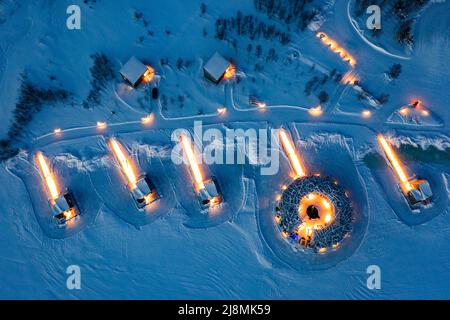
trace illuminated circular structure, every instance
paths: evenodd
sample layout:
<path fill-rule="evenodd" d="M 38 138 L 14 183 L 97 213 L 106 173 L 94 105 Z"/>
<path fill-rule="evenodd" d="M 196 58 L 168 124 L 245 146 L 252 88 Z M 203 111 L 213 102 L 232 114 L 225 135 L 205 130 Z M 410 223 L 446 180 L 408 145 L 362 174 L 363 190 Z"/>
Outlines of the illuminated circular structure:
<path fill-rule="evenodd" d="M 277 203 L 276 210 L 276 221 L 284 238 L 293 243 L 319 251 L 325 251 L 329 248 L 335 248 L 352 230 L 353 215 L 350 201 L 344 189 L 328 178 L 317 176 L 306 176 L 294 180 L 290 185 L 286 187 Z"/>

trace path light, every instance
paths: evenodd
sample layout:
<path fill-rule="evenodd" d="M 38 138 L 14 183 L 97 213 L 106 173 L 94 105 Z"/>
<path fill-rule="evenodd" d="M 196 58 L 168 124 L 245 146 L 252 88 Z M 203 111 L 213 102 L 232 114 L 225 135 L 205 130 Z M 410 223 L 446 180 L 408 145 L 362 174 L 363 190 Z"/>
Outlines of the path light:
<path fill-rule="evenodd" d="M 98 129 L 105 129 L 107 127 L 107 123 L 102 121 L 97 121 L 96 126 Z"/>
<path fill-rule="evenodd" d="M 154 117 L 153 114 L 150 114 L 146 116 L 141 118 L 141 123 L 144 124 L 150 124 L 153 120 Z"/>
<path fill-rule="evenodd" d="M 322 112 L 322 108 L 319 104 L 318 106 L 310 108 L 308 111 L 310 115 L 314 116 L 318 116 L 322 115 L 323 111 Z"/>
<path fill-rule="evenodd" d="M 399 112 L 400 112 L 400 114 L 404 115 L 404 116 L 408 114 L 409 112 L 409 108 L 405 107 L 404 107 L 402 108 L 401 108 Z"/>
<path fill-rule="evenodd" d="M 262 102 L 258 102 L 260 101 L 256 102 L 256 106 L 261 109 L 267 108 L 265 107 L 267 106 L 266 103 Z"/>
<path fill-rule="evenodd" d="M 372 114 L 370 110 L 363 110 L 361 113 L 361 114 L 363 118 L 367 118 L 371 117 Z"/>
<path fill-rule="evenodd" d="M 223 107 L 221 107 L 217 109 L 217 112 L 221 115 L 225 114 L 227 110 L 227 108 Z"/>

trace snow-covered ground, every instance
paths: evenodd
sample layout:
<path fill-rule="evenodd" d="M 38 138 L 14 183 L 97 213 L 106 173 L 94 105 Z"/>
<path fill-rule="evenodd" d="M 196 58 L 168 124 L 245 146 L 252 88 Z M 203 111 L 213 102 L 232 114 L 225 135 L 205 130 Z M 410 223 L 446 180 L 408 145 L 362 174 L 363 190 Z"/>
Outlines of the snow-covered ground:
<path fill-rule="evenodd" d="M 447 105 L 450 100 L 450 65 L 449 2 L 435 2 L 426 7 L 415 23 L 416 44 L 405 60 L 366 41 L 358 33 L 348 13 L 348 1 L 313 1 L 323 12 L 303 33 L 255 10 L 252 1 L 204 1 L 207 10 L 202 15 L 199 1 L 81 1 L 82 30 L 68 30 L 65 23 L 68 1 L 47 2 L 43 0 L 30 2 L 0 1 L 0 87 L 1 115 L 0 137 L 6 139 L 23 75 L 40 88 L 63 88 L 71 93 L 67 102 L 44 105 L 14 142 L 22 151 L 0 165 L 0 211 L 3 229 L 0 235 L 0 298 L 187 298 L 202 299 L 225 298 L 286 299 L 450 298 L 449 249 L 450 114 Z M 267 129 L 283 127 L 289 131 L 310 172 L 334 177 L 348 192 L 353 206 L 355 222 L 351 235 L 335 250 L 321 254 L 294 251 L 282 240 L 273 219 L 274 200 L 292 169 L 281 151 L 280 170 L 273 176 L 260 175 L 260 166 L 247 163 L 203 165 L 204 175 L 217 177 L 225 202 L 207 215 L 201 213 L 187 166 L 173 163 L 171 133 L 181 127 L 193 132 L 194 120 L 202 120 L 205 129 Z M 71 189 L 83 214 L 66 228 L 57 228 L 51 218 L 42 180 L 32 157 L 37 150 L 44 151 L 57 175 L 60 184 Z M 105 141 L 113 135 L 123 143 L 141 172 L 150 176 L 163 197 L 144 213 L 137 210 Z M 378 132 L 389 137 L 410 174 L 429 180 L 434 193 L 433 205 L 413 213 L 399 191 L 395 177 L 377 144 Z M 214 38 L 216 18 L 235 17 L 238 10 L 273 25 L 290 35 L 291 41 L 284 46 L 275 40 L 255 39 L 237 35 L 235 44 Z M 316 28 L 334 39 L 358 60 L 354 70 L 361 87 L 376 98 L 389 94 L 388 100 L 374 108 L 354 87 L 341 83 L 338 77 L 353 69 L 317 39 Z M 90 90 L 92 54 L 104 53 L 111 61 L 116 77 L 107 83 L 100 95 L 100 103 L 89 108 L 82 107 Z M 117 70 L 132 54 L 155 67 L 157 77 L 153 83 L 133 89 L 121 81 Z M 238 78 L 215 85 L 203 78 L 202 65 L 216 50 L 236 64 Z M 415 98 L 421 99 L 429 112 L 428 117 L 411 119 L 399 113 L 399 108 Z M 66 289 L 66 267 L 79 264 L 82 273 L 81 290 Z M 366 267 L 377 264 L 381 269 L 381 290 L 368 290 Z M 403 65 L 399 79 L 387 80 L 385 74 L 394 62 Z M 263 110 L 248 103 L 250 95 L 267 104 Z M 307 111 L 321 103 L 323 113 L 317 117 Z M 159 100 L 149 98 L 152 84 L 159 88 Z M 107 121 L 107 128 L 96 128 L 96 121 Z M 320 91 L 327 92 L 327 101 L 319 102 Z M 150 123 L 141 123 L 141 118 L 151 112 Z M 266 56 L 273 47 L 278 58 Z M 254 51 L 258 44 L 263 50 L 259 57 Z M 62 128 L 59 134 L 53 134 L 53 128 Z M 273 152 L 279 145 L 270 145 Z"/>

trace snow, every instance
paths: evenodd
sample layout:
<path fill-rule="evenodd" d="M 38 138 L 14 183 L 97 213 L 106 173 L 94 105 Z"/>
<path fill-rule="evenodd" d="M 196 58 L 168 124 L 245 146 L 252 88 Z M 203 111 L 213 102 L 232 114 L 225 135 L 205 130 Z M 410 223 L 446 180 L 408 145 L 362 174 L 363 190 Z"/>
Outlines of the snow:
<path fill-rule="evenodd" d="M 450 189 L 449 152 L 450 94 L 449 63 L 449 1 L 432 4 L 420 13 L 415 25 L 416 44 L 407 54 L 384 42 L 368 45 L 347 17 L 348 1 L 313 1 L 324 10 L 304 32 L 289 31 L 293 41 L 285 46 L 261 38 L 253 41 L 264 50 L 261 58 L 246 49 L 250 39 L 236 36 L 238 46 L 214 38 L 215 18 L 235 16 L 236 10 L 255 15 L 288 32 L 287 26 L 254 10 L 252 0 L 225 2 L 205 1 L 207 12 L 201 15 L 198 1 L 167 0 L 163 3 L 132 1 L 105 1 L 82 5 L 82 30 L 65 29 L 66 3 L 40 0 L 27 4 L 17 1 L 0 1 L 0 64 L 1 138 L 6 137 L 23 73 L 38 86 L 64 88 L 72 93 L 69 102 L 43 106 L 26 128 L 18 142 L 22 150 L 18 155 L 0 164 L 0 210 L 3 228 L 0 237 L 0 298 L 83 299 L 95 298 L 214 299 L 226 298 L 269 299 L 300 299 L 449 298 L 449 213 Z M 348 191 L 355 215 L 353 230 L 338 249 L 323 254 L 295 251 L 283 241 L 273 219 L 274 202 L 282 184 L 289 180 L 290 164 L 281 152 L 280 169 L 274 176 L 261 176 L 254 145 L 246 147 L 248 161 L 244 164 L 201 164 L 206 179 L 216 177 L 225 203 L 207 214 L 201 212 L 188 166 L 171 161 L 173 129 L 184 128 L 192 132 L 196 120 L 223 133 L 228 129 L 288 128 L 309 172 L 333 177 Z M 56 227 L 33 156 L 39 149 L 48 157 L 62 187 L 69 187 L 81 211 L 80 219 L 64 228 Z M 113 135 L 128 149 L 135 164 L 151 178 L 162 197 L 144 211 L 138 210 L 106 142 Z M 383 157 L 375 138 L 381 132 L 391 141 L 411 176 L 428 180 L 434 197 L 431 205 L 412 212 L 400 190 L 395 176 Z M 330 78 L 305 95 L 305 85 L 315 76 L 320 79 L 334 71 L 343 75 L 350 67 L 316 38 L 316 31 L 324 31 L 358 59 L 355 71 L 362 87 L 375 98 L 388 93 L 388 101 L 375 108 L 352 87 Z M 101 102 L 88 110 L 81 105 L 90 90 L 92 54 L 103 52 L 111 61 L 117 76 L 101 92 Z M 152 82 L 133 89 L 118 78 L 121 62 L 134 55 L 153 66 L 157 74 Z M 202 69 L 206 58 L 216 51 L 236 62 L 238 77 L 215 85 L 204 78 Z M 397 112 L 414 97 L 422 100 L 430 115 L 410 120 Z M 82 274 L 82 290 L 66 290 L 66 266 L 79 264 Z M 382 290 L 368 290 L 366 267 L 376 264 L 382 270 Z M 307 111 L 319 104 L 318 95 L 323 89 L 330 98 L 322 104 L 323 115 L 316 117 Z M 403 65 L 399 78 L 389 81 L 384 74 L 394 62 Z M 261 109 L 249 103 L 250 94 L 267 105 Z M 266 61 L 265 53 L 276 47 L 277 60 Z M 151 88 L 159 88 L 159 99 L 151 99 Z M 98 120 L 106 121 L 107 127 L 101 130 L 95 126 Z M 371 110 L 371 117 L 361 117 L 362 110 Z M 150 123 L 140 121 L 151 112 Z M 279 150 L 279 145 L 270 145 L 272 152 Z M 53 128 L 62 128 L 59 134 L 53 134 Z M 184 61 L 177 67 L 178 57 Z"/>
<path fill-rule="evenodd" d="M 391 53 L 380 45 L 374 43 L 365 36 L 363 31 L 356 20 L 352 16 L 351 10 L 354 5 L 353 1 L 347 1 L 347 18 L 355 31 L 361 38 L 365 43 L 375 50 L 385 55 L 395 58 L 406 60 L 410 59 L 410 57 L 398 54 Z M 387 42 L 388 42 L 390 46 L 398 50 L 398 45 L 392 43 L 393 41 L 388 38 Z M 382 29 L 387 29 L 392 30 L 394 26 L 393 27 L 393 23 L 390 23 L 387 28 L 383 22 Z M 393 37 L 392 36 L 392 32 L 385 32 L 385 37 Z M 363 16 L 360 23 L 364 20 L 363 18 L 368 16 Z M 385 40 L 387 39 L 382 39 Z"/>

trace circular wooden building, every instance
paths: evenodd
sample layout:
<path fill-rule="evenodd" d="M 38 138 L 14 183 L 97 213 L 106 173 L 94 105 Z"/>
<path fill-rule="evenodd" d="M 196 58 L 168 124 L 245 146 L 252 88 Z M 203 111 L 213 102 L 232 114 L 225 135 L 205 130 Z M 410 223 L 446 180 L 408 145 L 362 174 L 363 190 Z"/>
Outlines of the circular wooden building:
<path fill-rule="evenodd" d="M 350 201 L 344 189 L 328 177 L 312 176 L 306 176 L 294 180 L 283 192 L 276 206 L 276 219 L 283 237 L 289 241 L 300 246 L 314 249 L 316 251 L 325 251 L 330 248 L 335 248 L 352 231 L 353 215 Z"/>

